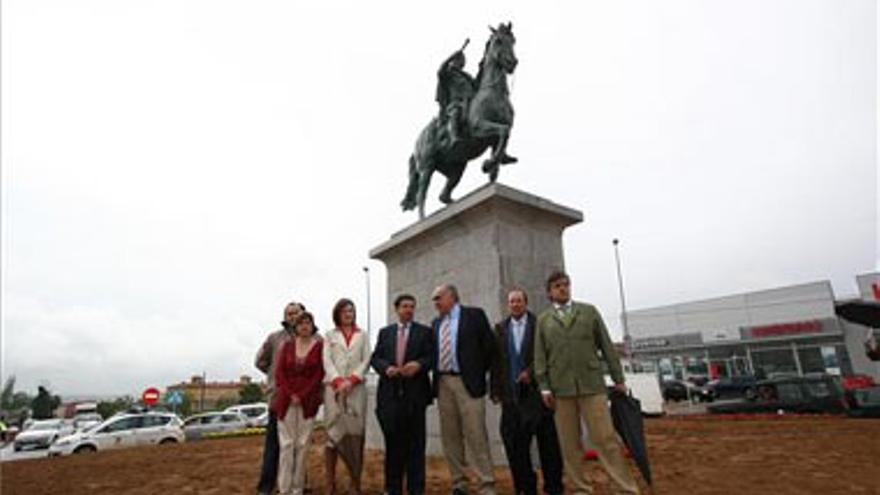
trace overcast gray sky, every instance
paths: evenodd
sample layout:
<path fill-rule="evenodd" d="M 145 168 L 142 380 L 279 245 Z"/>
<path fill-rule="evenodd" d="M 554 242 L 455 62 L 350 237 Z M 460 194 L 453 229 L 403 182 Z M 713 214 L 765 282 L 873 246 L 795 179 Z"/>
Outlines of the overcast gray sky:
<path fill-rule="evenodd" d="M 469 36 L 468 68 L 474 71 L 490 24 L 512 20 L 520 63 L 511 85 L 517 116 L 509 148 L 521 163 L 502 169 L 501 182 L 584 211 L 587 221 L 566 231 L 565 254 L 576 297 L 597 303 L 617 337 L 621 334 L 611 238 L 620 236 L 629 305 L 638 308 L 829 278 L 838 296 L 856 293 L 854 275 L 877 268 L 877 14 L 875 1 L 598 2 L 410 2 L 8 1 L 2 10 L 2 373 L 17 375 L 22 387 L 47 383 L 60 394 L 137 393 L 148 385 L 165 386 L 206 370 L 209 379 L 232 379 L 255 372 L 251 358 L 266 333 L 276 327 L 287 300 L 303 300 L 327 328 L 332 304 L 341 295 L 364 301 L 364 264 L 373 270 L 373 327 L 385 321 L 385 267 L 367 258 L 367 251 L 416 218 L 398 211 L 406 180 L 406 161 L 419 131 L 437 109 L 433 99 L 437 65 Z M 459 196 L 482 184 L 485 176 L 473 167 L 456 192 Z M 435 181 L 429 207 L 438 208 L 439 181 Z"/>

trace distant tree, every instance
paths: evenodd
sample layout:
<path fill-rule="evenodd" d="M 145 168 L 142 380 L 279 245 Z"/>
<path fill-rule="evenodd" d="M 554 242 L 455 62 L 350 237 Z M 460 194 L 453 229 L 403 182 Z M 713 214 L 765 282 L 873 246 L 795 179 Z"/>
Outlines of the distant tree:
<path fill-rule="evenodd" d="M 60 398 L 57 396 L 52 396 L 48 390 L 44 386 L 39 386 L 37 396 L 31 401 L 31 408 L 33 412 L 32 417 L 37 420 L 46 419 L 50 419 L 54 417 L 54 410 L 60 403 Z"/>
<path fill-rule="evenodd" d="M 0 393 L 0 409 L 7 410 L 13 409 L 15 379 L 15 375 L 10 375 L 6 380 Z"/>
<path fill-rule="evenodd" d="M 261 385 L 254 383 L 249 383 L 241 386 L 239 390 L 239 404 L 249 404 L 264 401 L 264 395 Z"/>
<path fill-rule="evenodd" d="M 96 409 L 98 413 L 104 418 L 108 418 L 118 412 L 127 410 L 132 407 L 135 401 L 131 396 L 126 396 L 122 397 L 119 397 L 112 400 L 103 400 L 98 402 Z"/>
<path fill-rule="evenodd" d="M 12 403 L 11 409 L 16 410 L 24 409 L 29 407 L 31 402 L 33 398 L 24 391 L 18 391 L 13 394 Z"/>
<path fill-rule="evenodd" d="M 180 405 L 177 408 L 178 415 L 182 417 L 187 417 L 193 413 L 193 403 L 194 401 L 192 395 L 187 391 L 185 391 Z"/>
<path fill-rule="evenodd" d="M 235 397 L 231 396 L 222 396 L 217 399 L 214 406 L 215 410 L 223 410 L 233 405 L 237 404 Z"/>
<path fill-rule="evenodd" d="M 0 393 L 0 410 L 10 413 L 14 413 L 26 408 L 30 408 L 31 403 L 33 399 L 27 392 L 21 391 L 15 391 L 16 376 L 10 375 L 6 380 Z"/>

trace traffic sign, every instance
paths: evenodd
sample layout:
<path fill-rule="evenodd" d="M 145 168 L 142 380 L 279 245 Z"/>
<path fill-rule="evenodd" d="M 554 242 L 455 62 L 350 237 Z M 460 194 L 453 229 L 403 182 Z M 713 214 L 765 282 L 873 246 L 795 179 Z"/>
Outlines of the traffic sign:
<path fill-rule="evenodd" d="M 148 406 L 152 406 L 159 402 L 160 395 L 160 391 L 154 387 L 150 387 L 145 390 L 142 395 L 142 400 L 144 404 Z"/>
<path fill-rule="evenodd" d="M 165 401 L 168 404 L 174 406 L 181 405 L 183 401 L 183 395 L 181 391 L 176 389 L 170 391 L 166 394 Z"/>

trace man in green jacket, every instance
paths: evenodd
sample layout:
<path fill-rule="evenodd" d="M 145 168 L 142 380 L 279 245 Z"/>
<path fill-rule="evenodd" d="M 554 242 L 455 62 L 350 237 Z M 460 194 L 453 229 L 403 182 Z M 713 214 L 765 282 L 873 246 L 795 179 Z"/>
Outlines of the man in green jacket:
<path fill-rule="evenodd" d="M 611 479 L 612 493 L 639 494 L 638 487 L 624 459 L 612 422 L 607 402 L 607 396 L 601 360 L 605 361 L 617 389 L 626 392 L 621 364 L 600 314 L 593 305 L 571 301 L 570 277 L 558 270 L 549 276 L 546 287 L 552 305 L 539 315 L 535 340 L 534 370 L 545 404 L 555 410 L 555 419 L 567 475 L 575 494 L 592 494 L 593 490 L 582 463 L 584 451 L 581 444 L 580 423 L 585 422 L 591 442 L 595 445 L 601 463 Z"/>

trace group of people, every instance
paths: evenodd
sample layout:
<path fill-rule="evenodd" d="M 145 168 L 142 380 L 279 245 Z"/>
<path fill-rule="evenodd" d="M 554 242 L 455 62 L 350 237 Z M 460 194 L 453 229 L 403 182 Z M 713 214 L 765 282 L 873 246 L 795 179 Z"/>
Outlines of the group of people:
<path fill-rule="evenodd" d="M 431 298 L 438 315 L 428 327 L 413 320 L 417 302 L 414 296 L 402 293 L 393 300 L 397 321 L 381 329 L 372 351 L 366 333 L 357 327 L 354 302 L 342 298 L 333 308 L 334 328 L 319 337 L 314 318 L 301 303 L 291 303 L 285 308 L 283 328 L 269 335 L 257 354 L 256 366 L 268 375 L 270 413 L 258 493 L 301 494 L 306 490 L 306 456 L 316 414 L 323 403 L 326 433 L 325 460 L 325 494 L 336 494 L 336 462 L 340 456 L 348 471 L 354 493 L 361 493 L 367 400 L 366 373 L 371 366 L 379 376 L 375 412 L 385 439 L 384 481 L 386 494 L 397 495 L 413 494 L 425 494 L 426 408 L 436 400 L 442 446 L 452 480 L 452 495 L 467 494 L 466 468 L 470 465 L 478 476 L 481 494 L 496 494 L 486 415 L 486 397 L 502 406 L 500 431 L 517 494 L 538 495 L 538 477 L 531 461 L 531 442 L 537 440 L 544 494 L 563 494 L 563 469 L 575 494 L 592 493 L 592 485 L 582 466 L 581 423 L 585 425 L 615 493 L 640 493 L 618 443 L 607 405 L 602 361 L 606 363 L 616 388 L 626 391 L 621 365 L 599 312 L 591 305 L 571 300 L 570 277 L 562 271 L 550 274 L 545 287 L 552 305 L 538 316 L 528 310 L 528 293 L 517 287 L 508 292 L 508 316 L 493 326 L 481 308 L 462 305 L 455 285 L 445 283 L 434 290 Z"/>

